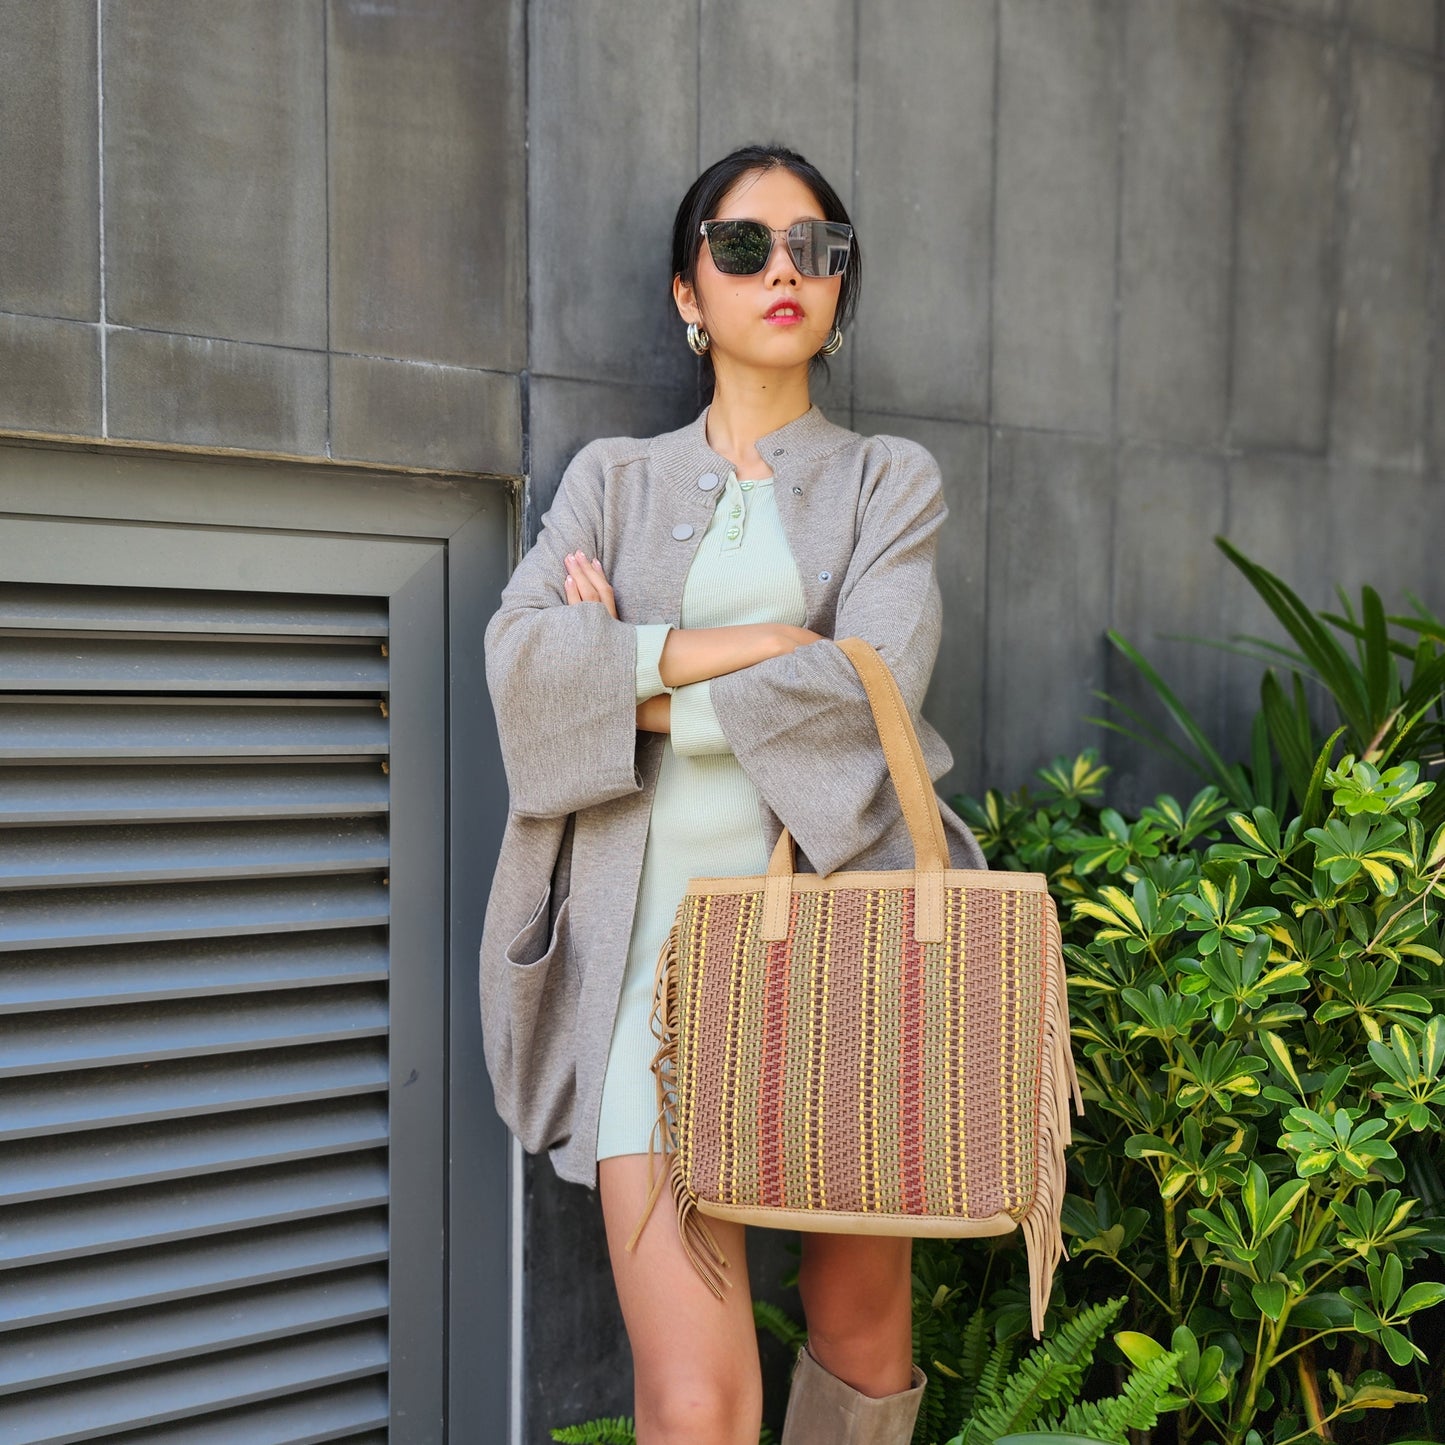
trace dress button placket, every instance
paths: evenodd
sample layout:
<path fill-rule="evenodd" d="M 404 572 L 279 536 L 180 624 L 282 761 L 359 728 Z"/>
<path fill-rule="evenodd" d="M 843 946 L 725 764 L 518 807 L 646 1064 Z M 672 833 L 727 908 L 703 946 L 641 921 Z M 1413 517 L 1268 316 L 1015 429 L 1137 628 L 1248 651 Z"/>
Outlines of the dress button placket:
<path fill-rule="evenodd" d="M 739 481 L 735 472 L 730 472 L 727 478 L 723 501 L 729 504 L 727 510 L 729 525 L 725 528 L 721 548 L 723 552 L 740 550 L 743 531 L 746 525 L 746 498 L 744 494 L 751 490 L 751 482 Z"/>

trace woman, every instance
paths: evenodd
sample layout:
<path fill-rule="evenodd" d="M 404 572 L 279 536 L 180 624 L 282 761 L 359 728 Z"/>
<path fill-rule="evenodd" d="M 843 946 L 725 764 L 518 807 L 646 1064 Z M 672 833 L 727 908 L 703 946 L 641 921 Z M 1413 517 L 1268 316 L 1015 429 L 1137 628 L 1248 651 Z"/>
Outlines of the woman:
<path fill-rule="evenodd" d="M 499 1110 L 530 1151 L 548 1148 L 561 1177 L 599 1186 L 614 1276 L 634 1358 L 639 1445 L 755 1445 L 762 1396 L 741 1226 L 710 1220 L 735 1285 L 719 1304 L 684 1256 L 670 1208 L 654 1212 L 632 1250 L 626 1245 L 650 1193 L 648 1142 L 656 1111 L 648 1019 L 656 957 L 689 877 L 762 873 L 784 822 L 811 869 L 911 867 L 912 853 L 860 680 L 832 637 L 864 636 L 890 665 L 911 708 L 932 779 L 951 767 L 950 751 L 918 713 L 938 648 L 941 610 L 933 557 L 945 509 L 937 463 L 922 447 L 898 437 L 863 437 L 829 422 L 810 401 L 809 376 L 839 344 L 857 298 L 860 256 L 841 200 L 817 170 L 792 150 L 743 147 L 706 169 L 681 201 L 673 236 L 673 295 L 690 344 L 711 365 L 713 401 L 691 425 L 656 438 L 593 441 L 569 465 L 537 541 L 513 574 L 486 632 L 487 670 L 510 792 L 510 809 L 481 944 L 483 1034 Z M 805 1233 L 799 1282 L 809 1335 L 794 1375 L 782 1445 L 900 1445 L 909 1440 L 925 1379 L 911 1362 L 910 1240 Z M 986 867 L 974 837 L 956 815 L 941 806 L 955 867 Z"/>

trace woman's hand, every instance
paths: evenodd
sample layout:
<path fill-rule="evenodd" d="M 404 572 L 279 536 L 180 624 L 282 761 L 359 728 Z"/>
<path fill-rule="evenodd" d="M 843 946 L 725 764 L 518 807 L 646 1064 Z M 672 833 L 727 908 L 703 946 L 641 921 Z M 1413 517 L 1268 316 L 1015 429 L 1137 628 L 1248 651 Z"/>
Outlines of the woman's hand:
<path fill-rule="evenodd" d="M 564 556 L 564 564 L 567 570 L 564 586 L 564 590 L 568 604 L 586 601 L 600 601 L 614 619 L 618 618 L 615 596 L 597 558 L 588 559 L 581 550 Z"/>
<path fill-rule="evenodd" d="M 671 696 L 667 692 L 648 698 L 636 707 L 637 729 L 641 731 L 670 734 L 670 714 Z"/>
<path fill-rule="evenodd" d="M 784 655 L 810 643 L 823 640 L 822 635 L 803 627 L 780 623 L 758 623 L 699 629 L 674 628 L 669 632 L 659 662 L 660 673 L 669 687 L 712 678 L 772 657 Z M 597 557 L 589 558 L 580 549 L 563 557 L 566 572 L 564 591 L 568 605 L 586 601 L 600 602 L 614 619 L 618 619 L 616 598 Z M 647 731 L 670 732 L 670 697 L 661 699 L 666 706 L 638 710 L 638 727 Z"/>

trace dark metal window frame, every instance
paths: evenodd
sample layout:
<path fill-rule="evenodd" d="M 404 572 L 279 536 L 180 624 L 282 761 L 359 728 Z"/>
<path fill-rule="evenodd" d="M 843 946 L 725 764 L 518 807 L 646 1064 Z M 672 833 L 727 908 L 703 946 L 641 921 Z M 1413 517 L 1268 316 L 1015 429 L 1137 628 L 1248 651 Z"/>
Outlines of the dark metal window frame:
<path fill-rule="evenodd" d="M 409 959 L 408 991 L 393 991 L 390 1056 L 393 1218 L 409 1221 L 391 1240 L 390 1378 L 393 1437 L 409 1444 L 509 1438 L 511 1289 L 511 1148 L 494 1110 L 482 1058 L 476 1000 L 476 956 L 488 877 L 505 820 L 507 800 L 485 688 L 481 633 L 516 553 L 516 479 L 386 471 L 292 460 L 0 437 L 0 575 L 10 580 L 387 596 L 390 610 L 392 956 Z M 416 743 L 426 736 L 447 738 L 444 758 Z M 408 637 L 442 637 L 443 647 L 408 647 Z"/>

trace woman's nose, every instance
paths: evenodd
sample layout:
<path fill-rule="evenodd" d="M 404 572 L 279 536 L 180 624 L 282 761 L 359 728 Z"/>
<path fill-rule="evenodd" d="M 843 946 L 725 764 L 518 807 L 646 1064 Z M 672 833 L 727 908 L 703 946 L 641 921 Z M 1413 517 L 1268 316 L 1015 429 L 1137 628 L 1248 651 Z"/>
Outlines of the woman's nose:
<path fill-rule="evenodd" d="M 786 281 L 790 284 L 798 285 L 800 278 L 785 237 L 775 235 L 766 270 L 768 284 L 773 284 L 778 281 Z"/>

